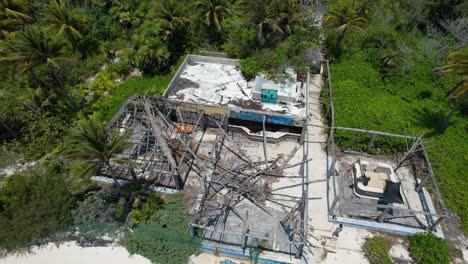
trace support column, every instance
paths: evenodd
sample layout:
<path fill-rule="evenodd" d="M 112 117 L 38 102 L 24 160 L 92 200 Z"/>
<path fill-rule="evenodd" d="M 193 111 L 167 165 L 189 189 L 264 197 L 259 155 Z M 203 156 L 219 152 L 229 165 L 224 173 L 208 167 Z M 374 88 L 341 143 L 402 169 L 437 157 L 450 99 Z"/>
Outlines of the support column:
<path fill-rule="evenodd" d="M 400 161 L 394 170 L 395 173 L 401 166 L 409 157 L 409 156 L 413 154 L 413 153 L 416 149 L 417 146 L 422 139 L 423 133 L 421 136 L 417 138 L 417 139 L 410 149 Z"/>
<path fill-rule="evenodd" d="M 266 117 L 264 114 L 263 119 L 263 143 L 264 151 L 265 161 L 265 165 L 266 167 L 264 168 L 268 168 L 268 163 L 267 148 L 266 143 L 267 145 L 266 136 L 266 127 L 265 123 L 266 121 Z"/>
<path fill-rule="evenodd" d="M 368 154 L 375 140 L 376 135 L 377 134 L 373 133 L 367 149 Z"/>
<path fill-rule="evenodd" d="M 335 209 L 338 203 L 340 198 L 338 197 L 334 199 L 330 209 L 329 211 L 329 215 L 330 214 L 334 215 L 335 213 Z"/>
<path fill-rule="evenodd" d="M 430 173 L 427 173 L 426 175 L 421 182 L 417 185 L 416 190 L 417 193 L 418 191 L 418 194 L 427 183 L 430 177 L 431 177 Z"/>
<path fill-rule="evenodd" d="M 307 129 L 308 127 L 308 123 L 306 118 L 304 121 L 304 122 L 302 130 L 301 137 L 299 142 L 302 146 L 304 144 L 306 136 Z"/>
<path fill-rule="evenodd" d="M 189 231 L 191 236 L 194 237 L 195 235 L 195 228 L 191 223 L 189 226 Z"/>
<path fill-rule="evenodd" d="M 386 207 L 379 217 L 378 218 L 378 222 L 381 223 L 384 221 L 385 217 L 388 213 L 390 211 L 390 207 Z"/>
<path fill-rule="evenodd" d="M 434 231 L 436 228 L 442 221 L 443 220 L 445 219 L 445 216 L 440 216 L 438 220 L 437 218 L 437 220 L 429 229 L 432 231 Z"/>
<path fill-rule="evenodd" d="M 297 249 L 296 254 L 295 252 L 295 257 L 296 259 L 300 259 L 302 257 L 303 249 L 304 245 L 302 244 L 298 246 Z"/>

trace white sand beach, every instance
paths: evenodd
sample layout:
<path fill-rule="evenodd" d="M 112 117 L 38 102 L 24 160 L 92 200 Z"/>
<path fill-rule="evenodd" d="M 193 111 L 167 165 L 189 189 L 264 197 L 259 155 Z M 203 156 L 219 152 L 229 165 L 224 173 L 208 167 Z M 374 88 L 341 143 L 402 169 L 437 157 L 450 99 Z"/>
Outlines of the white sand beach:
<path fill-rule="evenodd" d="M 84 264 L 101 263 L 124 264 L 152 264 L 149 260 L 139 255 L 135 255 L 131 256 L 126 249 L 120 246 L 96 247 L 81 247 L 76 244 L 76 242 L 67 242 L 62 244 L 58 247 L 54 244 L 50 243 L 45 246 L 39 247 L 34 247 L 29 253 L 25 253 L 18 255 L 10 255 L 0 259 L 0 264 Z"/>

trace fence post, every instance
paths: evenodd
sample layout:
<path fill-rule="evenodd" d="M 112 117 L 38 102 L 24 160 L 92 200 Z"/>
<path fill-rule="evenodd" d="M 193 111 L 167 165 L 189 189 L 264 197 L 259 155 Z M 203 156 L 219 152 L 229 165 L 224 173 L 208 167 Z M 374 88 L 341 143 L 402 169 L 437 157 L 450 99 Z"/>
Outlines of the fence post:
<path fill-rule="evenodd" d="M 384 221 L 385 217 L 388 213 L 390 211 L 390 207 L 386 207 L 379 217 L 378 218 L 378 222 L 381 223 Z"/>
<path fill-rule="evenodd" d="M 368 154 L 369 153 L 372 146 L 375 140 L 376 135 L 377 134 L 373 133 L 367 149 Z"/>

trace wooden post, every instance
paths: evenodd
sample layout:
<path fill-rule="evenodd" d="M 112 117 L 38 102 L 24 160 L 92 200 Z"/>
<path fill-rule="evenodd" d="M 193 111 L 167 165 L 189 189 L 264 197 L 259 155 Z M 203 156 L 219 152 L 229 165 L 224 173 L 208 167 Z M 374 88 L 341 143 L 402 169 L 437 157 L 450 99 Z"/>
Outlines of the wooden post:
<path fill-rule="evenodd" d="M 367 149 L 368 154 L 369 153 L 372 146 L 375 140 L 376 135 L 377 134 L 373 133 Z"/>
<path fill-rule="evenodd" d="M 249 231 L 247 224 L 248 218 L 248 211 L 246 211 L 245 219 L 243 225 L 241 245 L 241 247 L 244 251 L 245 250 L 247 243 L 248 238 L 247 234 Z"/>
<path fill-rule="evenodd" d="M 395 173 L 401 166 L 409 157 L 411 155 L 412 155 L 419 143 L 422 139 L 423 133 L 421 136 L 417 138 L 416 142 L 414 143 L 410 149 L 404 156 L 400 161 L 394 170 Z"/>
<path fill-rule="evenodd" d="M 297 249 L 296 254 L 295 252 L 295 257 L 296 259 L 300 259 L 302 256 L 304 244 L 302 244 L 298 246 Z"/>
<path fill-rule="evenodd" d="M 194 237 L 195 235 L 195 228 L 191 223 L 189 226 L 189 231 L 191 236 Z"/>
<path fill-rule="evenodd" d="M 378 218 L 378 222 L 381 223 L 384 221 L 385 217 L 388 213 L 390 211 L 390 207 L 386 207 L 379 217 Z"/>
<path fill-rule="evenodd" d="M 266 117 L 264 114 L 263 119 L 263 145 L 264 149 L 265 163 L 266 169 L 268 166 L 268 161 L 267 152 L 267 148 L 266 143 L 267 145 L 266 136 L 266 127 L 265 123 L 266 121 Z"/>
<path fill-rule="evenodd" d="M 302 129 L 301 136 L 299 143 L 302 145 L 304 144 L 306 136 L 307 128 L 308 125 L 307 118 L 304 121 L 304 125 Z"/>
<path fill-rule="evenodd" d="M 183 186 L 177 168 L 177 164 L 172 154 L 172 152 L 166 141 L 166 139 L 162 133 L 162 128 L 157 119 L 153 115 L 150 106 L 151 105 L 149 100 L 144 100 L 144 108 L 148 119 L 149 119 L 153 133 L 160 148 L 164 155 L 167 159 L 171 167 L 171 173 L 176 186 L 177 190 L 181 190 Z"/>
<path fill-rule="evenodd" d="M 335 198 L 329 211 L 329 215 L 330 214 L 334 215 L 335 213 L 335 209 L 338 203 L 340 198 L 338 197 L 336 198 Z"/>
<path fill-rule="evenodd" d="M 432 231 L 434 231 L 436 228 L 441 222 L 441 221 L 445 219 L 445 216 L 440 216 L 437 220 L 429 229 Z"/>
<path fill-rule="evenodd" d="M 429 178 L 431 177 L 430 172 L 426 174 L 426 175 L 421 182 L 417 185 L 416 190 L 417 193 L 418 191 L 418 194 L 427 183 Z"/>

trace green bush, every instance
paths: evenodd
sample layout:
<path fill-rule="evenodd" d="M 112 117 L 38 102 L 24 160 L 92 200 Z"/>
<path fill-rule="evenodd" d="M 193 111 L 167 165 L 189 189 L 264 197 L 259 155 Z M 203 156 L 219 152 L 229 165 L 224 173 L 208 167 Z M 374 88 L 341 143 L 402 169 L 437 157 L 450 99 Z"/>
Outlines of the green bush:
<path fill-rule="evenodd" d="M 102 97 L 85 108 L 79 115 L 83 118 L 91 115 L 91 118 L 104 122 L 108 122 L 125 101 L 130 97 L 134 95 L 144 95 L 148 94 L 153 95 L 158 95 L 163 93 L 170 81 L 172 76 L 170 75 L 162 75 L 164 76 L 142 77 L 134 77 L 128 79 L 118 86 L 107 96 Z"/>
<path fill-rule="evenodd" d="M 112 80 L 111 73 L 107 71 L 101 71 L 96 75 L 94 80 L 91 84 L 91 89 L 101 91 L 109 91 L 113 90 L 116 86 L 116 85 Z"/>
<path fill-rule="evenodd" d="M 425 264 L 445 264 L 450 262 L 449 257 L 450 253 L 448 245 L 446 241 L 436 236 L 430 232 L 424 233 L 418 233 L 415 235 L 409 237 L 410 244 L 409 249 L 410 254 L 414 260 L 418 263 Z"/>
<path fill-rule="evenodd" d="M 367 238 L 364 244 L 364 250 L 366 255 L 368 259 L 371 264 L 392 264 L 391 258 L 390 257 L 388 253 L 389 249 L 389 247 L 387 243 L 383 237 L 381 237 L 375 236 L 377 237 Z"/>
<path fill-rule="evenodd" d="M 113 235 L 118 228 L 121 227 L 124 220 L 123 210 L 119 209 L 124 205 L 112 201 L 112 195 L 101 190 L 86 197 L 85 200 L 79 203 L 76 209 L 73 210 L 72 213 L 74 228 L 78 230 L 81 236 L 92 237 L 103 235 Z"/>
<path fill-rule="evenodd" d="M 132 209 L 132 220 L 133 224 L 138 224 L 149 219 L 163 206 L 164 202 L 164 201 L 160 196 L 158 193 L 151 193 L 149 197 L 144 202 L 143 197 L 136 198 L 133 205 L 134 209 Z"/>
<path fill-rule="evenodd" d="M 72 204 L 71 194 L 68 189 L 68 185 L 65 181 L 66 177 L 50 171 L 44 172 L 32 172 L 17 174 L 3 180 L 3 186 L 0 190 L 0 247 L 4 249 L 11 250 L 35 244 L 67 226 L 69 223 Z"/>
<path fill-rule="evenodd" d="M 151 219 L 137 226 L 132 232 L 126 233 L 122 243 L 131 254 L 138 254 L 143 256 L 155 263 L 187 263 L 190 255 L 198 253 L 201 239 L 192 237 L 188 232 L 188 220 L 182 197 L 179 195 L 168 196 L 163 209 L 159 210 Z"/>

